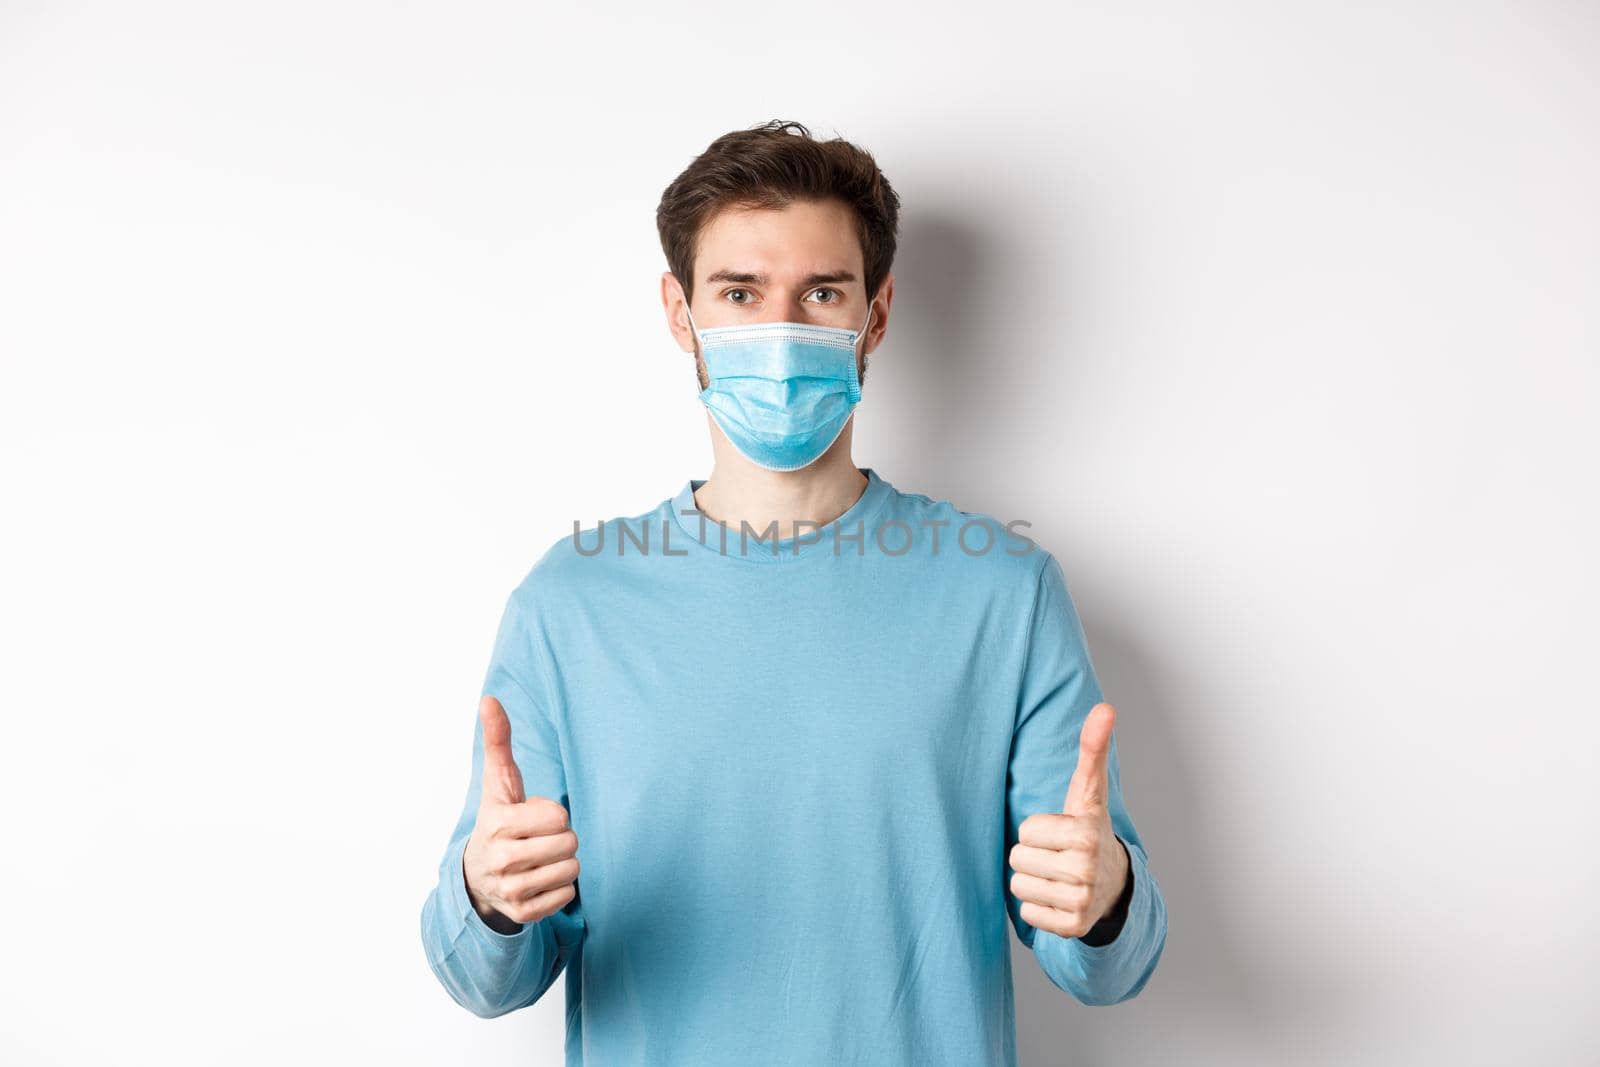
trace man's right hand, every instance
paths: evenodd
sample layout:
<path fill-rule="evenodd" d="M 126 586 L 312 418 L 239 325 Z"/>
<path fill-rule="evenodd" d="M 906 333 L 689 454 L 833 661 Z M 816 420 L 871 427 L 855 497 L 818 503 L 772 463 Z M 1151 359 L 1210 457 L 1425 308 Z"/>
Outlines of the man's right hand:
<path fill-rule="evenodd" d="M 490 927 L 504 934 L 516 934 L 523 924 L 533 923 L 557 911 L 574 898 L 579 871 L 577 834 L 570 828 L 567 811 L 558 801 L 541 797 L 525 798 L 522 778 L 512 756 L 510 721 L 497 698 L 485 695 L 480 705 L 484 744 L 483 788 L 475 826 L 468 840 L 463 858 L 464 878 L 473 907 Z"/>

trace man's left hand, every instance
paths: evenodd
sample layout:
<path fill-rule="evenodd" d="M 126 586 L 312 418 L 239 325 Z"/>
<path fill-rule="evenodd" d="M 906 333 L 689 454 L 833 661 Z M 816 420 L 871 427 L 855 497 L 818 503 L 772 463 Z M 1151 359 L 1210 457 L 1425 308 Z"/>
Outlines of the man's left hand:
<path fill-rule="evenodd" d="M 1009 886 L 1020 902 L 1020 917 L 1030 925 L 1071 939 L 1085 934 L 1116 905 L 1127 883 L 1131 863 L 1124 845 L 1114 832 L 1107 807 L 1108 783 L 1108 755 L 1116 711 L 1110 703 L 1098 703 L 1090 712 L 1081 731 L 1079 757 L 1061 813 L 1040 813 L 1029 816 L 1019 826 L 1018 842 L 1010 852 L 1009 863 L 1014 871 Z"/>

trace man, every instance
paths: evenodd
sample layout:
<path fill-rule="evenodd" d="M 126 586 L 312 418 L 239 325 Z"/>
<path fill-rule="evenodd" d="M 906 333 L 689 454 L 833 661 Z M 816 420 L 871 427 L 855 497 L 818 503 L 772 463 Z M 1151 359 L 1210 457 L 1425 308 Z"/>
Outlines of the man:
<path fill-rule="evenodd" d="M 1013 1064 L 1016 1057 L 1007 919 L 1054 984 L 1085 1004 L 1117 1004 L 1143 989 L 1165 946 L 1166 907 L 1122 798 L 1112 724 L 1059 563 L 1017 528 L 896 487 L 851 457 L 852 420 L 868 357 L 888 331 L 898 198 L 867 153 L 841 140 L 817 141 L 798 123 L 774 123 L 720 137 L 664 192 L 657 223 L 670 268 L 660 282 L 668 323 L 681 349 L 694 354 L 714 450 L 714 470 L 648 511 L 579 531 L 551 546 L 509 598 L 483 689 L 468 796 L 421 917 L 428 962 L 453 999 L 479 1016 L 494 1017 L 534 1003 L 566 969 L 568 1064 Z"/>

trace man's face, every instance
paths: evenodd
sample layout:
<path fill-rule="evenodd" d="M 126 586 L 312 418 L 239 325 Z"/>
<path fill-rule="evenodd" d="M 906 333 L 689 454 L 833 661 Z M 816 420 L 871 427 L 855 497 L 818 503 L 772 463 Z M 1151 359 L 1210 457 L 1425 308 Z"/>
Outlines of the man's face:
<path fill-rule="evenodd" d="M 695 281 L 691 309 L 697 328 L 766 322 L 801 322 L 860 330 L 868 315 L 863 256 L 852 210 L 840 200 L 796 202 L 779 209 L 727 208 L 715 214 L 700 230 L 694 267 Z M 695 351 L 700 388 L 710 383 L 700 353 L 681 309 L 681 294 L 670 273 L 663 275 L 663 294 L 681 348 Z M 891 283 L 886 279 L 871 329 L 858 354 L 858 376 L 865 376 L 865 354 L 881 335 Z"/>

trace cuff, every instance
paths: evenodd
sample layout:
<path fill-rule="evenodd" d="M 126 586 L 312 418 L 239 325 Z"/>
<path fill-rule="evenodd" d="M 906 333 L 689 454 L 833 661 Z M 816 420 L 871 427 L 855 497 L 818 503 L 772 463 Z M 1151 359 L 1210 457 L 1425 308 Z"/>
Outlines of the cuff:
<path fill-rule="evenodd" d="M 1117 957 L 1137 948 L 1138 927 L 1153 906 L 1150 874 L 1142 850 L 1128 845 L 1123 841 L 1130 863 L 1128 875 L 1130 886 L 1124 889 L 1127 905 L 1117 929 L 1116 936 L 1102 944 L 1091 944 L 1081 937 L 1068 939 L 1058 938 L 1073 952 L 1086 961 L 1100 962 Z M 1091 935 L 1115 916 L 1114 913 L 1090 930 Z M 1047 931 L 1040 931 L 1041 935 L 1056 936 Z"/>
<path fill-rule="evenodd" d="M 451 846 L 444 862 L 443 874 L 450 917 L 453 925 L 451 941 L 463 936 L 472 937 L 502 952 L 522 948 L 531 937 L 535 924 L 523 924 L 518 932 L 513 934 L 502 933 L 489 926 L 473 906 L 467 890 L 463 861 L 470 834 Z"/>

